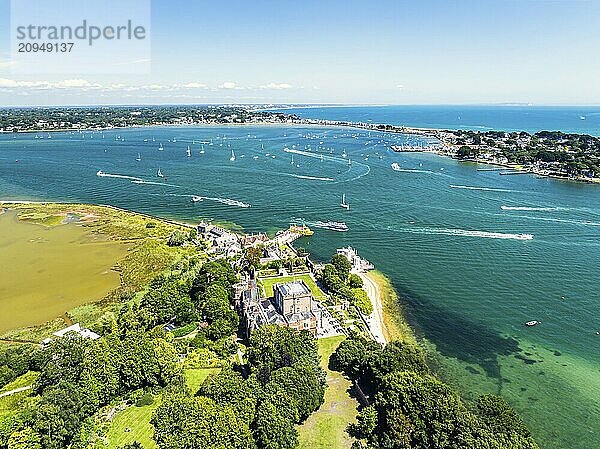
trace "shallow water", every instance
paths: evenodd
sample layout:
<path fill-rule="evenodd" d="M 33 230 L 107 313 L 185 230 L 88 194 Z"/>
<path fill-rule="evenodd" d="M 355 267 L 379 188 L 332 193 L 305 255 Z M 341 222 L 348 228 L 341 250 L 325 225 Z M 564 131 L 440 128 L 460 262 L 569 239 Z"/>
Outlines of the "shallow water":
<path fill-rule="evenodd" d="M 111 267 L 125 255 L 125 247 L 122 243 L 110 242 L 75 224 L 69 224 L 50 227 L 19 221 L 14 210 L 0 215 L 0 332 L 26 326 L 39 324 L 61 315 L 74 307 L 101 298 L 111 290 L 118 287 L 120 279 L 118 273 L 111 271 Z"/>
<path fill-rule="evenodd" d="M 0 136 L 0 197 L 73 201 L 108 204 L 171 218 L 194 220 L 203 217 L 235 222 L 249 232 L 282 230 L 292 222 L 345 221 L 351 230 L 343 234 L 316 228 L 315 236 L 298 241 L 318 259 L 326 259 L 339 247 L 351 244 L 389 276 L 407 303 L 411 322 L 439 356 L 441 373 L 468 395 L 483 392 L 500 393 L 519 409 L 544 448 L 593 448 L 600 432 L 600 367 L 598 302 L 600 287 L 600 187 L 526 176 L 504 176 L 431 154 L 395 154 L 388 145 L 410 141 L 410 137 L 338 128 L 259 126 L 222 127 L 150 128 L 95 132 L 42 135 Z M 351 206 L 348 212 L 339 206 L 343 192 Z M 538 327 L 526 328 L 523 322 L 534 319 L 542 321 Z M 406 171 L 396 172 L 389 167 L 395 161 Z M 522 240 L 523 233 L 533 235 L 532 240 Z M 116 176 L 96 176 L 98 170 Z M 205 198 L 193 204 L 192 195 Z M 192 156 L 185 156 L 189 144 Z M 157 177 L 158 167 L 165 177 Z M 229 161 L 233 149 L 236 159 Z"/>

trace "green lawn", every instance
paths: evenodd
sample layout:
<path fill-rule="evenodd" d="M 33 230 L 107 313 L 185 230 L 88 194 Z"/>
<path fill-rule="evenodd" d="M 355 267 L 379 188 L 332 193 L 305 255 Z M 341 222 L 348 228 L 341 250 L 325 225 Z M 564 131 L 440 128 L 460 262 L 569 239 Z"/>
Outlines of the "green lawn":
<path fill-rule="evenodd" d="M 32 385 L 35 381 L 39 375 L 39 373 L 31 371 L 28 372 L 17 378 L 13 381 L 1 388 L 0 389 L 0 393 L 2 393 L 16 389 Z"/>
<path fill-rule="evenodd" d="M 269 278 L 263 278 L 259 279 L 259 283 L 263 288 L 263 292 L 266 298 L 273 297 L 273 285 L 277 283 L 282 283 L 291 282 L 297 280 L 303 280 L 310 289 L 315 299 L 320 300 L 325 299 L 325 295 L 322 290 L 318 287 L 313 279 L 307 274 L 301 274 L 303 275 L 288 276 L 284 276 Z"/>
<path fill-rule="evenodd" d="M 107 433 L 107 437 L 109 444 L 109 449 L 114 449 L 127 444 L 137 441 L 146 449 L 153 449 L 157 447 L 153 439 L 154 428 L 150 423 L 154 412 L 160 404 L 160 396 L 157 396 L 153 404 L 141 407 L 132 406 L 122 411 L 117 413 L 111 423 Z M 129 433 L 125 429 L 130 429 Z"/>
<path fill-rule="evenodd" d="M 203 368 L 199 369 L 186 369 L 184 372 L 186 383 L 191 392 L 195 394 L 199 387 L 210 374 L 218 372 L 221 368 Z"/>
<path fill-rule="evenodd" d="M 327 367 L 330 356 L 345 337 L 338 336 L 319 340 L 319 352 L 322 358 L 321 363 L 327 374 L 327 388 L 325 392 L 325 401 L 319 410 L 310 416 L 305 423 L 298 427 L 300 444 L 299 449 L 350 449 L 353 440 L 345 431 L 348 425 L 356 419 L 358 402 L 347 393 L 352 383 L 339 372 L 330 371 Z"/>

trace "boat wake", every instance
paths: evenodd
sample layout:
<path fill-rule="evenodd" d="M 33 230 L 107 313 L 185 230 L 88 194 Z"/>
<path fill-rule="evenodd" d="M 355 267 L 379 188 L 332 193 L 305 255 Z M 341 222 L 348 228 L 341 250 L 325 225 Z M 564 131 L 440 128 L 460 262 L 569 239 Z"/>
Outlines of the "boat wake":
<path fill-rule="evenodd" d="M 251 204 L 246 203 L 234 199 L 215 197 L 209 197 L 197 195 L 194 195 L 190 198 L 195 202 L 206 200 L 218 202 L 224 204 L 231 206 L 234 206 L 242 208 L 250 208 Z"/>
<path fill-rule="evenodd" d="M 99 177 L 117 178 L 122 179 L 126 179 L 134 181 L 143 181 L 141 178 L 124 175 L 116 174 L 105 173 L 101 171 L 99 171 L 95 174 Z"/>
<path fill-rule="evenodd" d="M 394 168 L 394 171 L 398 172 L 411 173 L 421 173 L 425 174 L 442 175 L 442 173 L 435 172 L 430 170 L 410 169 Z"/>
<path fill-rule="evenodd" d="M 494 188 L 485 187 L 473 186 L 455 185 L 451 185 L 448 187 L 455 189 L 464 189 L 468 190 L 487 191 L 497 192 L 514 193 L 519 193 L 519 191 L 515 190 L 506 189 Z"/>
<path fill-rule="evenodd" d="M 281 173 L 295 178 L 302 179 L 313 180 L 326 181 L 330 182 L 335 181 L 333 178 L 325 177 L 320 177 L 304 175 L 300 175 L 288 173 Z"/>
<path fill-rule="evenodd" d="M 464 237 L 481 238 L 498 239 L 521 240 L 533 240 L 533 234 L 519 234 L 509 233 L 493 232 L 474 230 L 453 229 L 433 228 L 405 228 L 403 229 L 395 229 L 396 231 L 426 235 L 442 235 Z"/>
<path fill-rule="evenodd" d="M 132 180 L 131 182 L 135 184 L 154 185 L 161 186 L 165 186 L 177 188 L 180 188 L 180 186 L 172 184 L 157 182 L 153 181 L 137 180 Z"/>
<path fill-rule="evenodd" d="M 537 211 L 548 212 L 557 211 L 560 209 L 553 207 L 539 207 L 517 206 L 508 206 L 502 205 L 500 210 L 513 211 Z"/>

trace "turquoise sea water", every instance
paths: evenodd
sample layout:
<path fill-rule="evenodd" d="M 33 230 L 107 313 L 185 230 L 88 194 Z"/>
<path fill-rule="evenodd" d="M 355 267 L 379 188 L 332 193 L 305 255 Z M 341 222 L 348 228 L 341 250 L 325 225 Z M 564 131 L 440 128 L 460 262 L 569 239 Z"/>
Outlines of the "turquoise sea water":
<path fill-rule="evenodd" d="M 144 128 L 101 132 L 0 135 L 0 198 L 104 203 L 171 218 L 196 220 L 202 217 L 235 222 L 249 232 L 285 229 L 290 222 L 345 221 L 351 230 L 343 234 L 316 228 L 314 236 L 297 243 L 308 248 L 316 259 L 326 259 L 339 247 L 350 244 L 392 279 L 404 302 L 412 324 L 427 341 L 444 378 L 461 388 L 466 397 L 489 391 L 503 395 L 521 412 L 543 448 L 596 448 L 600 439 L 600 347 L 598 307 L 600 284 L 600 186 L 521 176 L 505 176 L 431 154 L 395 154 L 388 147 L 410 137 L 340 128 L 265 126 Z M 338 205 L 344 192 L 351 207 L 348 212 Z M 542 323 L 530 329 L 523 322 L 534 319 Z M 402 171 L 392 171 L 390 163 L 399 162 Z M 204 196 L 204 201 L 192 203 L 191 195 Z M 533 240 L 521 240 L 521 234 L 532 234 Z M 166 178 L 155 176 L 159 167 Z M 111 176 L 97 176 L 98 169 Z M 237 160 L 229 161 L 233 149 Z M 185 155 L 190 145 L 191 157 Z"/>

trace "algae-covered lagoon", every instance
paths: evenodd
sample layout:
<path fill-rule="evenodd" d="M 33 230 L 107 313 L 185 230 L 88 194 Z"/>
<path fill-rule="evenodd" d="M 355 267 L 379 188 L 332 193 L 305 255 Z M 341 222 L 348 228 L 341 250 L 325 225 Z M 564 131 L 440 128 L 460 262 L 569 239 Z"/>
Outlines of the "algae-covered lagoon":
<path fill-rule="evenodd" d="M 0 314 L 0 334 L 36 325 L 44 336 L 44 324 L 64 315 L 68 324 L 71 311 L 76 307 L 104 300 L 116 291 L 136 291 L 150 279 L 156 272 L 166 268 L 176 259 L 178 250 L 170 248 L 152 237 L 163 237 L 177 227 L 160 221 L 114 209 L 83 205 L 55 204 L 5 204 L 0 217 Z M 17 337 L 30 339 L 32 334 L 26 331 Z M 153 222 L 152 227 L 146 228 L 147 222 Z"/>
<path fill-rule="evenodd" d="M 0 215 L 0 264 L 3 268 L 0 272 L 0 333 L 18 327 L 35 325 L 52 319 L 79 305 L 102 298 L 111 290 L 119 286 L 119 274 L 111 268 L 126 254 L 126 244 L 109 240 L 105 237 L 94 233 L 89 229 L 73 223 L 50 226 L 19 220 L 15 211 L 11 211 Z"/>

